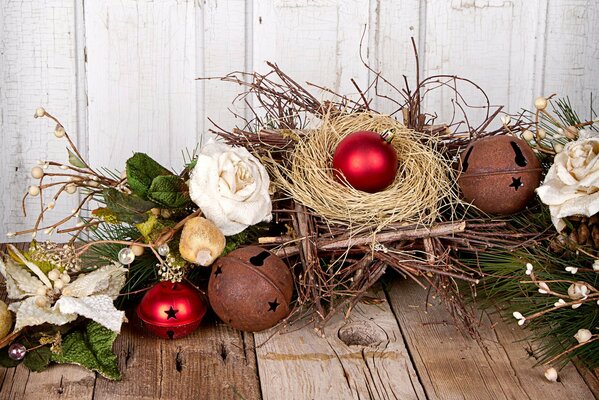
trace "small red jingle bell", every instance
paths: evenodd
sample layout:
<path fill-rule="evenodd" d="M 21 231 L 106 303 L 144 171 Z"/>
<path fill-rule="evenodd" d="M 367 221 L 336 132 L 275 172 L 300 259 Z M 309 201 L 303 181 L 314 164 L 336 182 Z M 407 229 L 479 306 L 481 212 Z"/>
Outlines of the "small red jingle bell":
<path fill-rule="evenodd" d="M 185 283 L 174 283 L 166 281 L 157 284 L 145 294 L 137 309 L 137 315 L 151 333 L 164 339 L 176 339 L 192 333 L 200 324 L 206 312 L 207 308 L 196 289 Z"/>

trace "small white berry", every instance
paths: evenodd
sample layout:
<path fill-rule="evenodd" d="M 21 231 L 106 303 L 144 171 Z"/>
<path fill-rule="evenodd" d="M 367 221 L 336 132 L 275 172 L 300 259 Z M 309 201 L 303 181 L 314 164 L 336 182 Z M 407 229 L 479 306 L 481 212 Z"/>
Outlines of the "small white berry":
<path fill-rule="evenodd" d="M 60 138 L 64 137 L 66 133 L 64 128 L 62 125 L 58 124 L 57 125 L 54 132 L 55 137 Z"/>
<path fill-rule="evenodd" d="M 63 273 L 60 279 L 64 284 L 68 284 L 71 280 L 71 278 L 67 273 Z"/>
<path fill-rule="evenodd" d="M 98 182 L 94 180 L 89 180 L 91 181 L 87 181 L 86 184 L 91 187 L 98 187 L 100 185 L 99 182 Z"/>
<path fill-rule="evenodd" d="M 59 169 L 60 168 L 62 170 L 67 170 L 68 168 L 68 166 L 66 165 L 60 165 Z"/>
<path fill-rule="evenodd" d="M 501 122 L 502 120 L 503 125 L 509 125 L 511 121 L 511 117 L 509 115 L 505 115 L 501 117 Z"/>
<path fill-rule="evenodd" d="M 534 138 L 534 133 L 529 130 L 525 130 L 522 134 L 522 138 L 527 141 L 532 141 Z"/>
<path fill-rule="evenodd" d="M 539 128 L 537 132 L 538 135 L 540 139 L 545 139 L 546 135 L 546 131 L 542 128 Z"/>
<path fill-rule="evenodd" d="M 51 201 L 47 206 L 48 209 L 50 210 L 54 209 L 56 203 L 54 202 L 56 201 Z"/>
<path fill-rule="evenodd" d="M 48 275 L 47 275 L 50 280 L 55 281 L 60 278 L 60 272 L 56 269 L 54 269 L 50 271 L 49 270 Z"/>
<path fill-rule="evenodd" d="M 43 286 L 45 287 L 40 287 L 36 290 L 36 294 L 41 296 L 45 296 L 47 292 L 47 287 Z"/>
<path fill-rule="evenodd" d="M 536 109 L 540 111 L 545 110 L 548 104 L 548 100 L 545 97 L 541 96 L 536 99 L 534 103 Z"/>
<path fill-rule="evenodd" d="M 578 130 L 576 127 L 572 126 L 568 126 L 565 131 L 565 135 L 567 138 L 572 140 L 577 138 L 579 134 Z"/>
<path fill-rule="evenodd" d="M 553 145 L 554 151 L 558 154 L 562 152 L 564 148 L 564 146 L 562 144 L 558 143 L 554 143 Z"/>
<path fill-rule="evenodd" d="M 34 196 L 38 196 L 40 194 L 40 190 L 39 186 L 30 186 L 29 191 L 29 195 Z"/>
<path fill-rule="evenodd" d="M 35 112 L 34 117 L 37 118 L 43 117 L 46 113 L 45 109 L 41 107 L 38 107 Z"/>
<path fill-rule="evenodd" d="M 37 166 L 35 167 L 33 167 L 31 171 L 31 176 L 36 179 L 39 179 L 43 177 L 44 173 L 43 169 L 41 167 Z"/>
<path fill-rule="evenodd" d="M 143 255 L 144 251 L 145 250 L 143 246 L 137 245 L 132 245 L 131 248 L 135 256 L 139 257 L 139 256 Z"/>
<path fill-rule="evenodd" d="M 575 335 L 574 334 L 574 338 L 579 342 L 577 343 L 585 343 L 591 339 L 593 335 L 592 334 L 590 330 L 586 329 L 579 329 Z"/>
<path fill-rule="evenodd" d="M 570 266 L 565 268 L 565 271 L 570 272 L 572 274 L 576 274 L 578 272 L 578 268 L 576 267 L 572 267 Z"/>
<path fill-rule="evenodd" d="M 6 234 L 7 237 L 12 237 L 16 236 L 16 232 L 9 232 L 7 233 Z"/>
<path fill-rule="evenodd" d="M 558 374 L 555 368 L 551 367 L 546 370 L 544 374 L 547 380 L 552 382 L 556 382 L 558 378 Z"/>
<path fill-rule="evenodd" d="M 58 279 L 59 280 L 54 281 L 54 285 L 53 286 L 55 290 L 57 289 L 59 290 L 63 288 L 64 288 L 65 284 L 62 280 Z"/>
<path fill-rule="evenodd" d="M 65 190 L 68 194 L 73 194 L 77 192 L 77 186 L 75 185 L 76 184 L 70 183 L 66 185 Z"/>

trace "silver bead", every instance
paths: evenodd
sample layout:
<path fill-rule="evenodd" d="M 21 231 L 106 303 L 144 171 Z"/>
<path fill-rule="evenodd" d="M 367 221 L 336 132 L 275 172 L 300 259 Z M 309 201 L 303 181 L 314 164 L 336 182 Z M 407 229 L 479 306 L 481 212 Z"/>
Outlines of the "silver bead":
<path fill-rule="evenodd" d="M 133 251 L 130 247 L 126 247 L 122 249 L 121 249 L 118 254 L 118 259 L 121 264 L 128 265 L 132 263 L 135 259 L 135 255 Z"/>
<path fill-rule="evenodd" d="M 18 361 L 22 360 L 25 356 L 27 351 L 25 346 L 19 343 L 14 343 L 9 347 L 8 352 L 8 356 L 13 360 Z"/>
<path fill-rule="evenodd" d="M 170 253 L 170 249 L 168 245 L 169 244 L 164 243 L 157 248 L 159 255 L 163 256 L 163 257 L 168 255 Z"/>

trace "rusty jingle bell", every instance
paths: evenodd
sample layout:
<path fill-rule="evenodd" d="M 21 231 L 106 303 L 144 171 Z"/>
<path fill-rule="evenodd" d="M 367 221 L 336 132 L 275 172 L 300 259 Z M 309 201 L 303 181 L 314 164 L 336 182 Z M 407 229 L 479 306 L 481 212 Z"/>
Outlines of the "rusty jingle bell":
<path fill-rule="evenodd" d="M 208 295 L 210 303 L 215 313 L 227 324 L 232 327 L 243 331 L 254 332 L 263 330 L 274 326 L 289 314 L 289 305 L 293 291 L 293 281 L 292 276 L 287 266 L 280 258 L 263 248 L 255 246 L 250 246 L 235 250 L 227 255 L 218 259 L 213 265 L 208 288 Z"/>
<path fill-rule="evenodd" d="M 165 339 L 176 339 L 187 335 L 196 330 L 205 314 L 207 309 L 198 291 L 189 285 L 181 282 L 175 283 L 167 281 L 163 281 L 152 287 L 144 296 L 136 310 L 139 318 L 150 332 Z"/>
<path fill-rule="evenodd" d="M 470 143 L 460 155 L 460 162 L 461 172 L 458 181 L 464 200 L 471 202 L 481 210 L 487 213 L 509 215 L 524 209 L 529 201 L 535 196 L 535 189 L 539 186 L 541 178 L 541 168 L 540 163 L 529 145 L 522 140 L 512 136 L 500 135 L 476 140 Z"/>

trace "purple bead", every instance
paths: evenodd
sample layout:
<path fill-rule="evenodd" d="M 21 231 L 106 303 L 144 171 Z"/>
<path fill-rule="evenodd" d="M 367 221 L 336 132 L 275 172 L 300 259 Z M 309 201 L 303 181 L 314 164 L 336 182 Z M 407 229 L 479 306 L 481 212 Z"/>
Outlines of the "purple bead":
<path fill-rule="evenodd" d="M 8 355 L 12 360 L 19 361 L 23 359 L 25 357 L 27 350 L 25 346 L 19 343 L 13 343 L 8 349 Z"/>

